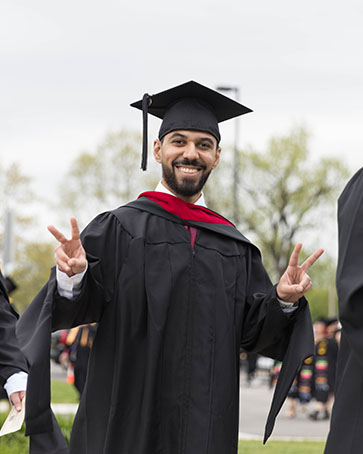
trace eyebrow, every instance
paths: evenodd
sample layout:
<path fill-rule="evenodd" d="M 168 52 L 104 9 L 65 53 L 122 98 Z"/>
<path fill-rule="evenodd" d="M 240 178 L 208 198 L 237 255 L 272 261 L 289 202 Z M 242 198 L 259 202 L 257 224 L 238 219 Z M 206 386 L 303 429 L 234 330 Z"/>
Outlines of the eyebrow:
<path fill-rule="evenodd" d="M 180 133 L 175 133 L 169 138 L 181 137 L 187 139 L 187 136 Z"/>

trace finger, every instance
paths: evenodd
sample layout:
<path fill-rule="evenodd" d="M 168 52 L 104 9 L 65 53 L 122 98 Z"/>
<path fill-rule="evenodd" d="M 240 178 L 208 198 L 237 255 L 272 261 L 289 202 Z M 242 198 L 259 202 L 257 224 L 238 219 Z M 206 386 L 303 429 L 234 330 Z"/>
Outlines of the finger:
<path fill-rule="evenodd" d="M 296 292 L 301 296 L 302 296 L 308 292 L 312 287 L 312 283 L 310 280 L 307 284 L 307 285 L 304 286 L 300 284 L 297 286 L 296 287 Z"/>
<path fill-rule="evenodd" d="M 57 267 L 58 265 L 59 270 L 69 275 L 69 273 L 72 273 L 72 271 L 69 265 L 68 266 L 68 262 L 65 262 L 59 259 L 56 261 Z"/>
<path fill-rule="evenodd" d="M 324 251 L 324 249 L 320 248 L 313 254 L 305 260 L 301 266 L 302 269 L 306 271 L 309 268 L 316 262 L 323 253 Z"/>
<path fill-rule="evenodd" d="M 47 228 L 50 233 L 61 243 L 63 244 L 67 242 L 68 241 L 64 235 L 57 229 L 53 225 L 49 225 Z"/>
<path fill-rule="evenodd" d="M 302 248 L 302 243 L 300 242 L 298 243 L 297 243 L 290 257 L 289 264 L 289 266 L 296 267 L 298 266 L 299 256 L 299 254 Z"/>
<path fill-rule="evenodd" d="M 281 287 L 283 288 L 277 289 L 277 294 L 280 299 L 287 302 L 294 302 L 298 300 L 303 293 L 303 289 L 299 284 L 296 284 L 292 285 L 283 286 Z"/>
<path fill-rule="evenodd" d="M 304 292 L 306 288 L 310 285 L 311 281 L 310 277 L 306 274 L 305 274 L 301 281 L 300 281 L 298 285 L 302 288 L 301 289 L 300 293 Z"/>
<path fill-rule="evenodd" d="M 19 412 L 21 410 L 22 406 L 22 404 L 20 398 L 19 392 L 15 392 L 10 395 L 10 398 L 14 406 L 15 410 Z"/>
<path fill-rule="evenodd" d="M 77 220 L 75 217 L 71 217 L 70 219 L 72 236 L 72 240 L 79 240 L 80 238 L 80 232 Z"/>
<path fill-rule="evenodd" d="M 72 258 L 67 262 L 69 266 L 74 267 L 79 267 L 86 266 L 86 264 L 87 260 L 86 260 L 85 256 L 81 256 L 83 257 L 73 258 Z"/>
<path fill-rule="evenodd" d="M 87 261 L 83 258 L 77 259 L 73 258 L 68 261 L 68 264 L 71 268 L 73 273 L 74 272 L 76 274 L 80 273 L 84 271 L 86 267 Z"/>
<path fill-rule="evenodd" d="M 312 286 L 313 285 L 311 281 L 309 284 L 304 290 L 303 294 L 307 293 L 312 287 Z"/>
<path fill-rule="evenodd" d="M 57 263 L 59 259 L 60 260 L 66 263 L 70 260 L 70 258 L 65 252 L 62 248 L 61 246 L 60 246 L 55 249 L 55 259 Z"/>

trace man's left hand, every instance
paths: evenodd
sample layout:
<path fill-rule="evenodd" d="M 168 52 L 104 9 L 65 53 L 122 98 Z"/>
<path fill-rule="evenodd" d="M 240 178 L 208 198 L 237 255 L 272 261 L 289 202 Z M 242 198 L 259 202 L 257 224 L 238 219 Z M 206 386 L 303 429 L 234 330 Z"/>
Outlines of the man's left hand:
<path fill-rule="evenodd" d="M 288 266 L 281 278 L 277 286 L 277 296 L 283 301 L 293 303 L 302 297 L 313 286 L 309 276 L 306 272 L 324 252 L 324 249 L 319 249 L 304 261 L 302 265 L 298 266 L 300 252 L 302 248 L 302 243 L 297 243 L 291 255 Z"/>

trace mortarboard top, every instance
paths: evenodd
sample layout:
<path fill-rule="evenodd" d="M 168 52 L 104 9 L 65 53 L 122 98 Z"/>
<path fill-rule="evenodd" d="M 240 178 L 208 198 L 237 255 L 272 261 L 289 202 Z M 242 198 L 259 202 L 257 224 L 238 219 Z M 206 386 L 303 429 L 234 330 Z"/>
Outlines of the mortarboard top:
<path fill-rule="evenodd" d="M 143 111 L 143 146 L 142 163 L 141 168 L 146 171 L 147 161 L 147 114 L 149 113 L 163 120 L 159 133 L 159 139 L 162 139 L 165 135 L 174 130 L 197 130 L 209 132 L 215 137 L 219 143 L 220 137 L 218 123 L 247 113 L 252 112 L 252 110 L 214 90 L 208 88 L 194 81 L 191 81 L 154 95 L 145 94 L 141 100 L 131 104 L 131 106 Z"/>

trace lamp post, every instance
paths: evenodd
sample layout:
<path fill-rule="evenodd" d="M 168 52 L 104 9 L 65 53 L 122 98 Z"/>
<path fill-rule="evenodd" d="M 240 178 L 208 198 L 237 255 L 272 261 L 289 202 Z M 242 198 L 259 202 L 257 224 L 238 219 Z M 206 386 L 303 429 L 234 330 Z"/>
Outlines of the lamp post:
<path fill-rule="evenodd" d="M 3 251 L 3 257 L 4 273 L 5 275 L 9 274 L 13 271 L 14 263 L 14 253 L 15 249 L 14 238 L 14 230 L 15 216 L 13 211 L 8 209 L 5 214 L 5 223 Z"/>
<path fill-rule="evenodd" d="M 238 116 L 235 120 L 234 148 L 233 149 L 233 180 L 232 191 L 233 213 L 233 220 L 237 227 L 239 222 L 238 207 L 238 198 L 239 176 L 239 164 L 238 153 L 239 131 L 239 120 Z M 217 86 L 216 89 L 223 92 L 234 92 L 235 101 L 239 102 L 240 94 L 239 88 L 235 86 Z"/>

